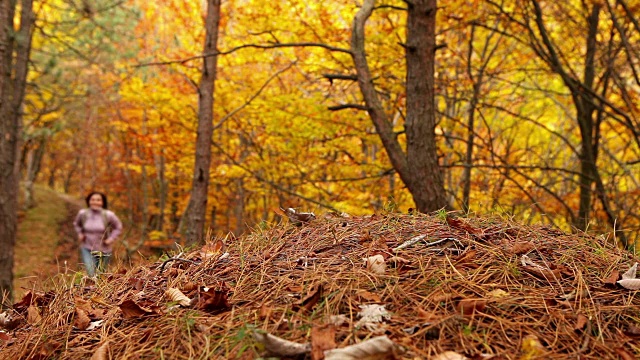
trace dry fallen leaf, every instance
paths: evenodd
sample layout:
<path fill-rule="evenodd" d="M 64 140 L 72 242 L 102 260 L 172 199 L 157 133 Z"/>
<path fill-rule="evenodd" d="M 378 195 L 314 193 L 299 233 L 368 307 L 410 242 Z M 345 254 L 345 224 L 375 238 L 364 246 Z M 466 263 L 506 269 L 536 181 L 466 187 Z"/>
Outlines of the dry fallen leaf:
<path fill-rule="evenodd" d="M 613 270 L 611 274 L 607 278 L 603 280 L 603 283 L 607 285 L 616 285 L 616 284 L 620 278 L 620 274 L 618 270 Z"/>
<path fill-rule="evenodd" d="M 41 318 L 40 312 L 39 312 L 38 308 L 34 306 L 30 306 L 27 310 L 28 315 L 27 316 L 27 322 L 30 324 L 35 324 L 39 322 L 40 322 Z"/>
<path fill-rule="evenodd" d="M 185 292 L 189 293 L 188 292 L 195 290 L 199 288 L 198 284 L 197 284 L 193 282 L 188 282 L 183 285 L 182 285 L 180 289 L 183 293 Z"/>
<path fill-rule="evenodd" d="M 575 332 L 576 331 L 580 331 L 584 329 L 587 324 L 588 320 L 588 319 L 585 315 L 581 314 L 580 313 L 577 317 L 576 323 L 574 327 Z"/>
<path fill-rule="evenodd" d="M 108 341 L 107 341 L 100 345 L 94 354 L 92 355 L 91 360 L 107 360 L 109 359 L 108 348 Z"/>
<path fill-rule="evenodd" d="M 636 357 L 630 354 L 624 348 L 620 347 L 614 350 L 621 358 L 623 360 L 635 360 L 636 358 Z"/>
<path fill-rule="evenodd" d="M 532 242 L 526 241 L 528 242 L 519 242 L 515 243 L 511 249 L 511 252 L 517 255 L 525 254 L 536 248 Z"/>
<path fill-rule="evenodd" d="M 623 333 L 628 336 L 631 337 L 637 338 L 640 337 L 640 327 L 634 325 L 630 325 Z"/>
<path fill-rule="evenodd" d="M 365 259 L 365 265 L 367 269 L 368 270 L 376 274 L 380 274 L 381 275 L 385 273 L 386 269 L 386 264 L 383 256 L 381 255 L 374 255 L 376 256 L 372 256 Z"/>
<path fill-rule="evenodd" d="M 437 290 L 428 297 L 435 303 L 446 302 L 450 300 L 454 297 L 454 293 L 449 292 L 446 293 L 441 290 Z"/>
<path fill-rule="evenodd" d="M 56 295 L 55 291 L 50 291 L 46 293 L 31 292 L 27 292 L 19 302 L 14 303 L 12 307 L 17 313 L 21 314 L 25 314 L 29 306 L 34 305 L 40 307 L 45 307 L 54 299 Z"/>
<path fill-rule="evenodd" d="M 212 257 L 218 254 L 223 254 L 226 250 L 226 245 L 223 240 L 217 238 L 215 241 L 209 242 L 202 247 L 200 251 L 200 255 L 202 259 L 207 259 Z"/>
<path fill-rule="evenodd" d="M 475 259 L 477 252 L 476 250 L 468 250 L 461 255 L 456 258 L 454 264 L 455 265 L 463 265 L 471 263 Z"/>
<path fill-rule="evenodd" d="M 631 290 L 639 290 L 640 288 L 640 279 L 623 279 L 618 281 L 618 285 L 619 284 L 625 288 Z"/>
<path fill-rule="evenodd" d="M 169 288 L 165 293 L 170 300 L 177 303 L 181 306 L 185 307 L 189 307 L 191 305 L 192 301 L 178 289 L 176 288 Z"/>
<path fill-rule="evenodd" d="M 465 231 L 471 234 L 478 235 L 482 232 L 460 219 L 447 216 L 446 221 L 448 225 L 454 228 L 460 229 Z"/>
<path fill-rule="evenodd" d="M 273 309 L 265 303 L 263 303 L 260 308 L 258 317 L 263 320 L 269 317 L 270 317 L 271 313 L 272 313 Z"/>
<path fill-rule="evenodd" d="M 134 301 L 129 299 L 122 302 L 119 306 L 122 312 L 125 319 L 132 319 L 140 317 L 147 315 L 150 315 L 154 313 L 152 310 L 141 306 Z"/>
<path fill-rule="evenodd" d="M 463 299 L 459 301 L 457 307 L 458 311 L 464 315 L 471 315 L 477 312 L 483 312 L 486 307 L 487 302 L 483 299 Z"/>
<path fill-rule="evenodd" d="M 381 302 L 381 299 L 379 295 L 370 292 L 365 290 L 358 290 L 356 293 L 359 297 L 367 301 L 369 301 L 377 303 Z"/>
<path fill-rule="evenodd" d="M 523 266 L 523 270 L 532 275 L 540 279 L 551 281 L 555 281 L 560 279 L 562 274 L 560 270 L 556 269 L 557 270 L 551 270 L 551 269 L 533 266 Z"/>
<path fill-rule="evenodd" d="M 633 266 L 628 269 L 622 276 L 622 279 L 635 279 L 636 277 L 636 275 L 638 263 L 636 262 Z"/>
<path fill-rule="evenodd" d="M 398 353 L 402 353 L 397 345 L 386 336 L 378 336 L 380 337 L 375 337 L 361 343 L 349 346 L 345 348 L 324 351 L 325 360 L 364 360 L 387 359 L 394 359 Z"/>
<path fill-rule="evenodd" d="M 334 325 L 328 324 L 329 325 L 314 326 L 311 331 L 311 339 L 312 351 L 311 356 L 312 360 L 319 360 L 324 359 L 324 351 L 333 349 L 336 347 L 335 336 L 336 330 Z"/>
<path fill-rule="evenodd" d="M 315 284 L 310 290 L 307 295 L 293 306 L 294 309 L 297 310 L 311 311 L 315 305 L 319 302 L 322 297 L 323 293 L 323 284 Z"/>
<path fill-rule="evenodd" d="M 86 330 L 89 325 L 91 321 L 89 317 L 88 316 L 86 311 L 80 308 L 76 308 L 76 315 L 74 321 L 74 325 L 77 329 L 82 330 Z"/>
<path fill-rule="evenodd" d="M 619 280 L 617 283 L 624 287 L 624 288 L 632 290 L 636 290 L 640 289 L 640 279 L 636 279 L 636 275 L 638 263 L 636 262 L 629 270 L 622 275 L 622 280 Z"/>
<path fill-rule="evenodd" d="M 269 355 L 285 357 L 292 357 L 305 354 L 311 351 L 311 344 L 307 343 L 301 344 L 280 338 L 270 334 L 259 331 L 254 331 L 253 334 L 255 340 L 263 346 L 265 350 Z"/>
<path fill-rule="evenodd" d="M 202 310 L 207 311 L 211 313 L 215 313 L 228 310 L 231 306 L 228 301 L 228 295 L 229 289 L 224 289 L 218 290 L 210 288 L 205 291 L 200 291 L 200 298 L 197 307 Z"/>
<path fill-rule="evenodd" d="M 8 343 L 8 342 L 13 339 L 5 332 L 3 331 L 0 331 L 0 340 Z"/>
<path fill-rule="evenodd" d="M 74 301 L 76 308 L 84 310 L 87 314 L 91 312 L 93 309 L 91 305 L 91 301 L 90 300 L 86 300 L 80 297 L 76 297 L 75 296 Z"/>
<path fill-rule="evenodd" d="M 0 327 L 7 330 L 13 330 L 20 326 L 22 317 L 19 316 L 13 312 L 9 310 L 6 311 L 0 314 Z"/>
<path fill-rule="evenodd" d="M 143 279 L 133 277 L 128 279 L 128 283 L 135 289 L 139 291 L 144 290 L 145 280 Z"/>
<path fill-rule="evenodd" d="M 362 310 L 358 313 L 358 317 L 360 317 L 360 319 L 355 325 L 356 328 L 363 327 L 370 331 L 376 332 L 380 330 L 380 323 L 391 318 L 391 314 L 386 310 L 384 305 L 373 304 L 369 305 L 358 305 Z"/>

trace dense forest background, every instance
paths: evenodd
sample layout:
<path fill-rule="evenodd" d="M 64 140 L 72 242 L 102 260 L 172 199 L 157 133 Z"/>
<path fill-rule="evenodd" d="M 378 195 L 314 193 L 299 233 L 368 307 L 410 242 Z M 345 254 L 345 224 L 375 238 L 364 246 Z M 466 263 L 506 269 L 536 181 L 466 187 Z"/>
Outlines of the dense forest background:
<path fill-rule="evenodd" d="M 193 183 L 203 59 L 216 55 L 210 174 L 204 225 L 217 234 L 240 233 L 280 215 L 274 210 L 281 206 L 310 211 L 361 214 L 384 210 L 409 211 L 415 200 L 393 165 L 365 105 L 351 51 L 354 19 L 363 4 L 347 0 L 303 1 L 224 0 L 220 3 L 216 54 L 203 54 L 206 32 L 207 1 L 181 0 L 35 0 L 32 44 L 23 108 L 19 164 L 29 206 L 31 185 L 37 182 L 79 197 L 94 189 L 105 191 L 127 227 L 134 227 L 146 239 L 172 241 L 183 229 Z M 468 0 L 440 2 L 437 8 L 434 85 L 436 112 L 434 133 L 440 167 L 429 170 L 442 178 L 447 208 L 479 213 L 500 213 L 524 222 L 544 222 L 566 229 L 575 228 L 612 234 L 623 246 L 634 247 L 640 234 L 640 211 L 636 207 L 640 194 L 640 108 L 640 0 L 539 1 L 535 0 Z M 376 1 L 366 24 L 365 49 L 375 91 L 398 144 L 406 149 L 407 99 L 413 95 L 406 76 L 407 10 L 414 1 Z"/>

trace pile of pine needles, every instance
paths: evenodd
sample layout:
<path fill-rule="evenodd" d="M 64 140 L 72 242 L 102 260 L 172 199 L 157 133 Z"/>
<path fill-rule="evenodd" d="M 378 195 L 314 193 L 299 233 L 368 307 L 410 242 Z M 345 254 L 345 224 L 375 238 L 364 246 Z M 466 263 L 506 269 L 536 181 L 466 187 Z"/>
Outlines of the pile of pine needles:
<path fill-rule="evenodd" d="M 311 343 L 313 351 L 296 357 L 319 359 L 331 348 L 342 348 L 384 335 L 396 345 L 394 351 L 377 358 L 431 359 L 444 353 L 470 359 L 629 359 L 640 358 L 640 299 L 635 291 L 619 285 L 620 275 L 637 261 L 633 255 L 612 245 L 612 241 L 583 234 L 569 234 L 544 226 L 526 226 L 502 219 L 462 218 L 443 213 L 431 215 L 415 214 L 386 214 L 361 217 L 326 216 L 298 226 L 280 224 L 225 243 L 216 238 L 204 246 L 171 254 L 155 263 L 126 270 L 117 268 L 95 280 L 61 275 L 54 279 L 52 288 L 32 292 L 0 316 L 0 358 L 7 359 L 252 359 L 269 354 L 253 334 L 266 333 L 301 344 Z M 374 305 L 380 316 L 364 321 L 362 312 Z"/>

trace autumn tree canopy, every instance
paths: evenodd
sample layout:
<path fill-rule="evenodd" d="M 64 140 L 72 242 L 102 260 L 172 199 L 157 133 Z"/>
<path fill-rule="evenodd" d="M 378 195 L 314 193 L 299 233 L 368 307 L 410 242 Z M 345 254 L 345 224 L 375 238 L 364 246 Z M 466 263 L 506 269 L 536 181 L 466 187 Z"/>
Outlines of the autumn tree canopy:
<path fill-rule="evenodd" d="M 108 192 L 128 225 L 144 233 L 144 239 L 168 239 L 178 235 L 192 193 L 198 124 L 202 119 L 202 70 L 213 54 L 217 59 L 211 121 L 210 159 L 204 225 L 219 234 L 238 233 L 278 218 L 277 207 L 296 207 L 307 211 L 363 214 L 371 211 L 450 208 L 478 213 L 495 212 L 527 222 L 547 222 L 560 227 L 609 232 L 629 247 L 636 243 L 640 221 L 639 135 L 640 51 L 639 1 L 599 0 L 554 2 L 477 0 L 442 2 L 410 0 L 365 1 L 362 8 L 352 1 L 330 0 L 321 2 L 230 0 L 220 2 L 217 47 L 205 48 L 207 1 L 36 0 L 32 58 L 23 108 L 22 178 L 77 195 L 94 188 Z M 415 40 L 433 30 L 433 41 L 422 47 Z M 358 28 L 358 13 L 371 10 Z M 429 13 L 432 19 L 414 16 Z M 421 90 L 431 82 L 432 90 Z"/>

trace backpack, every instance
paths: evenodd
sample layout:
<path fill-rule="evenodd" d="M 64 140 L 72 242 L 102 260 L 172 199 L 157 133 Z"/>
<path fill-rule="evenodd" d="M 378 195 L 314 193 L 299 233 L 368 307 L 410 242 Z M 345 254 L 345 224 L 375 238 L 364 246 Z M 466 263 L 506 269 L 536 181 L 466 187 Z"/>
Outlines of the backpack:
<path fill-rule="evenodd" d="M 105 235 L 108 237 L 110 233 L 109 222 L 107 216 L 107 212 L 105 209 L 101 209 L 101 216 L 105 230 Z M 80 226 L 83 227 L 86 220 L 89 214 L 90 209 L 88 208 L 82 210 L 80 216 Z"/>

